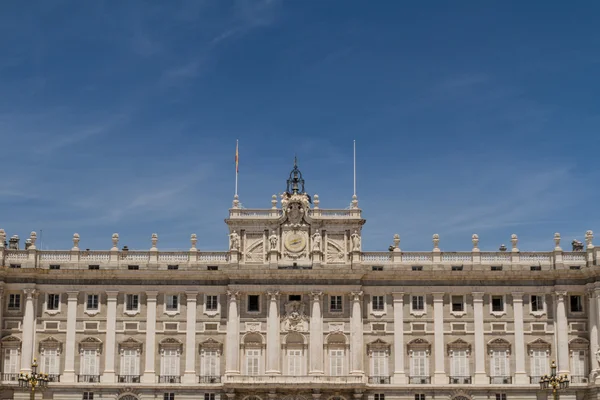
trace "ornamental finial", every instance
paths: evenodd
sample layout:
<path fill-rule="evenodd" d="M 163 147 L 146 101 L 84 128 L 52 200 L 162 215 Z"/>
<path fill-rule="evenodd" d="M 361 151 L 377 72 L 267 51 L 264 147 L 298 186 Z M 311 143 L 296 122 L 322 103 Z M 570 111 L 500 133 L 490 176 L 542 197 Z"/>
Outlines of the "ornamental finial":
<path fill-rule="evenodd" d="M 114 233 L 112 236 L 112 247 L 111 251 L 118 251 L 119 234 L 118 233 Z"/>
<path fill-rule="evenodd" d="M 561 247 L 560 246 L 561 236 L 558 232 L 554 234 L 554 240 L 555 246 L 554 250 L 557 251 L 562 251 Z"/>
<path fill-rule="evenodd" d="M 36 249 L 35 243 L 37 239 L 37 233 L 34 231 L 33 230 L 30 234 L 30 238 L 29 238 L 31 245 L 30 243 L 29 249 L 33 250 Z"/>
<path fill-rule="evenodd" d="M 272 196 L 271 203 L 272 209 L 276 209 L 277 207 L 277 197 L 274 193 Z"/>
<path fill-rule="evenodd" d="M 78 233 L 74 233 L 73 236 L 72 240 L 73 242 L 73 246 L 72 250 L 74 251 L 78 251 L 79 249 L 80 236 Z"/>
<path fill-rule="evenodd" d="M 314 209 L 319 209 L 319 206 L 320 202 L 318 194 L 316 194 L 315 193 L 313 202 L 314 204 Z"/>
<path fill-rule="evenodd" d="M 394 247 L 393 251 L 399 252 L 400 251 L 401 251 L 399 247 L 400 243 L 400 235 L 396 233 L 395 235 L 394 233 L 393 239 Z"/>
<path fill-rule="evenodd" d="M 157 245 L 158 237 L 157 233 L 153 233 L 151 236 L 151 241 L 152 245 L 151 250 L 157 250 Z"/>
<path fill-rule="evenodd" d="M 194 232 L 190 237 L 191 245 L 190 251 L 197 251 L 196 244 L 197 246 L 197 236 Z"/>
<path fill-rule="evenodd" d="M 594 247 L 593 242 L 592 244 L 593 238 L 593 231 L 589 230 L 587 230 L 585 235 L 586 247 L 588 249 L 593 249 Z"/>
<path fill-rule="evenodd" d="M 472 237 L 472 241 L 473 247 L 472 251 L 474 252 L 478 252 L 480 251 L 478 247 L 479 242 L 479 238 L 477 234 L 473 234 Z"/>
<path fill-rule="evenodd" d="M 519 252 L 519 250 L 517 246 L 518 244 L 518 238 L 516 234 L 512 234 L 511 236 L 512 252 Z"/>
<path fill-rule="evenodd" d="M 432 236 L 433 245 L 434 245 L 433 251 L 435 252 L 439 252 L 440 251 L 439 247 L 439 243 L 440 239 L 439 238 L 439 233 L 438 235 L 437 233 Z"/>

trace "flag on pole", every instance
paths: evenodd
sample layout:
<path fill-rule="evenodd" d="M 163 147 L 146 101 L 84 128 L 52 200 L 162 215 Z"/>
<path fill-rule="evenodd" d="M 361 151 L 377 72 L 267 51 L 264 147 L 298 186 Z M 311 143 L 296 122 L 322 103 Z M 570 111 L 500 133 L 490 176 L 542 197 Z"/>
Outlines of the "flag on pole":
<path fill-rule="evenodd" d="M 236 150 L 235 157 L 236 173 L 240 172 L 239 171 L 239 157 L 238 146 L 238 142 L 236 139 Z"/>

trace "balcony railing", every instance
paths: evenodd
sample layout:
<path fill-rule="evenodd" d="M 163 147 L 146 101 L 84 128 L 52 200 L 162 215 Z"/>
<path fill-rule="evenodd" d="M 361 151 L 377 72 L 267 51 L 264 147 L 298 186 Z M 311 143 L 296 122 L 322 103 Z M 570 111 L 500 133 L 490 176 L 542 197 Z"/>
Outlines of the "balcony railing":
<path fill-rule="evenodd" d="M 164 375 L 160 375 L 159 378 L 159 383 L 181 383 L 181 376 Z"/>
<path fill-rule="evenodd" d="M 570 382 L 573 384 L 583 384 L 588 383 L 588 378 L 587 376 L 583 376 L 571 375 L 570 378 Z"/>
<path fill-rule="evenodd" d="M 490 378 L 490 384 L 511 384 L 512 382 L 512 377 L 510 376 L 493 376 L 491 377 Z"/>
<path fill-rule="evenodd" d="M 118 375 L 117 379 L 118 383 L 140 383 L 140 375 Z"/>
<path fill-rule="evenodd" d="M 452 384 L 470 384 L 472 383 L 471 376 L 450 376 L 449 379 L 449 383 Z"/>
<path fill-rule="evenodd" d="M 360 384 L 364 383 L 363 377 L 357 375 L 347 376 L 329 376 L 325 375 L 321 376 L 296 376 L 274 375 L 263 376 L 259 375 L 230 375 L 224 377 L 225 383 L 234 384 L 315 384 L 319 383 L 334 384 Z"/>
<path fill-rule="evenodd" d="M 2 381 L 18 381 L 19 375 L 18 373 L 3 373 L 2 376 Z"/>
<path fill-rule="evenodd" d="M 60 374 L 49 374 L 48 377 L 48 381 L 51 382 L 60 382 Z"/>
<path fill-rule="evenodd" d="M 100 375 L 77 375 L 77 380 L 78 382 L 95 383 L 99 383 L 100 381 Z"/>
<path fill-rule="evenodd" d="M 430 384 L 431 382 L 431 378 L 428 376 L 410 376 L 409 379 L 409 384 Z"/>
<path fill-rule="evenodd" d="M 199 376 L 198 379 L 198 383 L 221 383 L 221 377 L 219 376 Z"/>
<path fill-rule="evenodd" d="M 370 385 L 371 384 L 390 384 L 390 377 L 388 376 L 371 376 L 368 381 Z"/>

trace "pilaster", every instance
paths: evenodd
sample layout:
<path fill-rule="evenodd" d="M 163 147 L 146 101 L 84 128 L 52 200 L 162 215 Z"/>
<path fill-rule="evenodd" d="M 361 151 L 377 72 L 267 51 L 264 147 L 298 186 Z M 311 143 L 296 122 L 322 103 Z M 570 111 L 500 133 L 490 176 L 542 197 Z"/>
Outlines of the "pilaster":
<path fill-rule="evenodd" d="M 144 373 L 141 378 L 141 383 L 155 383 L 156 381 L 155 367 L 156 345 L 156 319 L 157 299 L 158 291 L 146 291 L 146 307 L 147 311 L 146 320 L 146 340 L 145 363 Z"/>
<path fill-rule="evenodd" d="M 598 363 L 596 358 L 599 347 L 598 338 L 598 330 L 597 307 L 597 302 L 596 295 L 594 290 L 589 290 L 587 294 L 588 294 L 588 318 L 590 337 L 590 352 L 589 356 L 590 374 L 590 379 L 598 375 Z"/>
<path fill-rule="evenodd" d="M 105 355 L 105 364 L 104 371 L 101 377 L 101 381 L 107 383 L 115 383 L 115 354 L 117 350 L 115 345 L 116 341 L 116 315 L 118 291 L 106 291 L 107 299 L 107 321 Z"/>
<path fill-rule="evenodd" d="M 280 342 L 280 330 L 279 307 L 279 290 L 267 291 L 268 307 L 267 330 L 267 347 L 266 374 L 269 375 L 281 374 L 280 361 L 280 351 L 281 347 Z"/>
<path fill-rule="evenodd" d="M 227 292 L 229 301 L 228 304 L 228 317 L 226 337 L 226 368 L 225 375 L 240 375 L 239 360 L 239 350 L 240 340 L 239 333 L 240 329 L 239 324 L 239 298 L 240 294 L 239 291 L 229 290 Z"/>
<path fill-rule="evenodd" d="M 394 324 L 394 372 L 392 380 L 394 385 L 402 385 L 407 383 L 406 381 L 404 351 L 404 334 L 403 330 L 404 326 L 403 317 L 403 301 L 404 293 L 400 292 L 392 292 L 393 298 Z"/>
<path fill-rule="evenodd" d="M 25 299 L 25 311 L 23 321 L 22 339 L 21 360 L 21 369 L 26 374 L 31 372 L 31 365 L 33 361 L 33 352 L 34 326 L 34 300 L 36 293 L 36 289 L 32 288 L 24 289 Z"/>
<path fill-rule="evenodd" d="M 473 292 L 474 322 L 474 335 L 475 361 L 474 384 L 487 384 L 489 383 L 485 367 L 485 354 L 484 331 L 483 304 L 484 292 Z"/>
<path fill-rule="evenodd" d="M 65 366 L 63 374 L 60 381 L 69 383 L 71 382 L 75 382 L 75 372 L 74 368 L 75 362 L 76 340 L 76 323 L 77 309 L 78 291 L 69 291 L 67 294 L 67 327 L 65 349 Z"/>
<path fill-rule="evenodd" d="M 436 292 L 438 293 L 433 293 L 434 313 L 434 346 L 435 356 L 434 375 L 433 384 L 447 384 L 447 376 L 445 372 L 444 359 L 445 352 L 444 351 L 444 333 L 443 328 L 444 324 L 443 305 L 444 293 Z"/>
<path fill-rule="evenodd" d="M 524 338 L 523 293 L 519 292 L 512 293 L 514 320 L 515 350 L 515 384 L 528 384 L 529 382 L 528 376 L 525 367 L 525 349 Z"/>
<path fill-rule="evenodd" d="M 558 350 L 557 348 L 558 360 L 558 374 L 562 375 L 566 374 L 570 375 L 569 358 L 568 335 L 568 322 L 566 314 L 566 300 L 567 292 L 561 291 L 556 292 L 556 331 Z"/>
<path fill-rule="evenodd" d="M 350 292 L 351 308 L 351 341 L 350 345 L 351 365 L 350 375 L 364 375 L 363 356 L 364 358 L 363 334 L 362 311 L 362 298 L 363 292 L 361 291 Z"/>
<path fill-rule="evenodd" d="M 185 358 L 185 369 L 182 383 L 192 384 L 196 383 L 195 356 L 196 340 L 196 327 L 197 305 L 197 300 L 198 292 L 194 291 L 186 291 L 187 306 L 186 307 L 187 312 L 186 323 L 186 335 Z"/>
<path fill-rule="evenodd" d="M 310 339 L 309 343 L 310 351 L 310 362 L 309 375 L 324 375 L 323 350 L 323 327 L 322 308 L 321 306 L 323 294 L 321 291 L 314 291 L 310 293 L 311 297 L 311 306 L 310 327 L 309 331 Z"/>

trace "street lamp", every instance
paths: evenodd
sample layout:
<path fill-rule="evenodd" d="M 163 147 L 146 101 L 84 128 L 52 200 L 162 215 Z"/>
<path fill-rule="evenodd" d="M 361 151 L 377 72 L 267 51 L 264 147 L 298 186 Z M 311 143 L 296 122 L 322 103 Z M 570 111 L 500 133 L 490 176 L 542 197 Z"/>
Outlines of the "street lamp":
<path fill-rule="evenodd" d="M 556 369 L 557 369 L 555 361 L 552 361 L 551 366 L 551 376 L 546 375 L 541 378 L 539 383 L 542 390 L 546 390 L 551 389 L 553 394 L 553 399 L 556 400 L 559 398 L 558 391 L 562 389 L 567 389 L 569 386 L 569 380 L 566 374 L 561 376 L 561 375 L 556 376 Z"/>
<path fill-rule="evenodd" d="M 47 387 L 49 381 L 48 374 L 37 373 L 37 369 L 38 365 L 36 359 L 34 359 L 31 368 L 31 375 L 27 374 L 20 373 L 19 379 L 19 387 L 24 390 L 30 389 L 30 399 L 33 400 L 35 399 L 35 392 L 37 387 L 41 390 Z"/>

